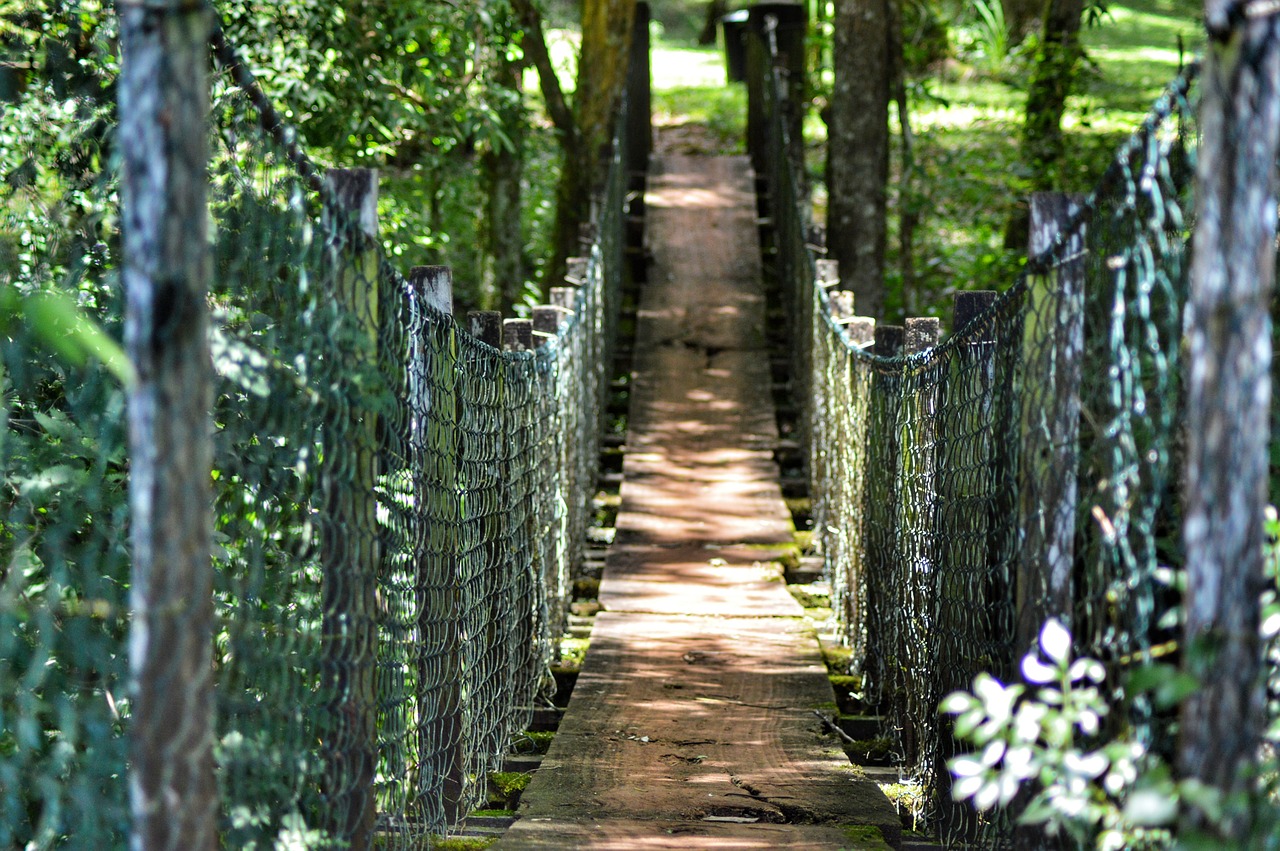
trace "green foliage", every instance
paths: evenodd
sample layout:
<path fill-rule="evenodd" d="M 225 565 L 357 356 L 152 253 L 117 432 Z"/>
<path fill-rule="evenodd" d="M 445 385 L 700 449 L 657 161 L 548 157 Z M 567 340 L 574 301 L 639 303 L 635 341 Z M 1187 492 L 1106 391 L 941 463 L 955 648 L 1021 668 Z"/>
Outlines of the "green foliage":
<path fill-rule="evenodd" d="M 1009 805 L 1024 787 L 1034 793 L 1019 818 L 1023 824 L 1041 824 L 1050 835 L 1064 833 L 1082 846 L 1105 851 L 1128 849 L 1213 848 L 1220 841 L 1209 838 L 1217 826 L 1247 818 L 1252 827 L 1248 848 L 1271 848 L 1280 822 L 1280 766 L 1274 746 L 1280 739 L 1280 721 L 1268 729 L 1266 754 L 1245 792 L 1228 798 L 1195 779 L 1178 779 L 1169 765 L 1138 735 L 1123 728 L 1108 737 L 1107 719 L 1134 700 L 1148 694 L 1157 707 L 1171 711 L 1199 687 L 1195 678 L 1172 665 L 1149 663 L 1132 671 L 1117 705 L 1099 689 L 1106 676 L 1101 662 L 1087 658 L 1072 658 L 1070 633 L 1058 622 L 1050 619 L 1041 632 L 1038 651 L 1027 655 L 1022 662 L 1023 683 L 1006 686 L 985 673 L 975 679 L 973 691 L 949 694 L 941 704 L 941 711 L 955 716 L 955 736 L 978 749 L 949 761 L 955 798 L 970 801 L 981 811 Z M 1280 610 L 1271 591 L 1265 604 L 1264 638 L 1274 644 L 1280 625 Z M 1204 833 L 1174 830 L 1188 812 L 1197 813 L 1206 826 Z"/>
<path fill-rule="evenodd" d="M 113 148 L 114 20 L 99 3 L 34 4 L 0 2 L 0 43 L 8 59 L 0 73 L 0 351 L 0 665 L 0 847 L 50 847 L 66 836 L 96 837 L 105 848 L 123 844 L 127 823 L 122 776 L 125 764 L 123 730 L 129 714 L 124 657 L 111 649 L 121 647 L 127 627 L 127 503 L 123 384 L 132 374 L 116 340 L 121 306 L 115 257 L 118 246 Z"/>
<path fill-rule="evenodd" d="M 439 263 L 453 266 L 460 311 L 493 304 L 493 294 L 481 292 L 485 263 L 484 214 L 486 189 L 479 164 L 485 150 L 516 150 L 533 165 L 526 173 L 528 200 L 522 223 L 529 249 L 525 264 L 527 280 L 534 281 L 550 226 L 556 143 L 550 132 L 538 128 L 521 91 L 504 82 L 503 63 L 523 63 L 520 32 L 506 0 L 471 3 L 409 4 L 387 0 L 333 4 L 302 0 L 271 4 L 232 0 L 220 4 L 225 31 L 313 157 L 325 165 L 379 167 L 383 172 L 379 228 L 388 254 L 402 267 Z"/>
<path fill-rule="evenodd" d="M 1011 38 L 1004 16 L 1003 5 L 999 0 L 970 0 L 969 8 L 956 27 L 958 48 L 961 54 L 971 62 L 975 68 L 989 74 L 998 74 L 1004 70 L 1011 56 Z"/>

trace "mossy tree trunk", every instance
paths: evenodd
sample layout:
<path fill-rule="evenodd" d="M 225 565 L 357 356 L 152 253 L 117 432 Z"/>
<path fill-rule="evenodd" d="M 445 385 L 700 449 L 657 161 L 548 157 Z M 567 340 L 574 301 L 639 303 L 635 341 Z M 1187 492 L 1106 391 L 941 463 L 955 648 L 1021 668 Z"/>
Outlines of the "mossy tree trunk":
<path fill-rule="evenodd" d="M 482 286 L 483 308 L 500 310 L 509 316 L 522 295 L 525 270 L 523 259 L 522 198 L 521 187 L 524 169 L 524 116 L 522 78 L 524 62 L 511 60 L 504 49 L 495 58 L 495 81 L 512 94 L 513 99 L 507 111 L 510 119 L 503 123 L 508 130 L 508 140 L 492 139 L 481 157 L 481 167 L 487 191 L 484 221 L 485 257 Z"/>
<path fill-rule="evenodd" d="M 1027 95 L 1023 142 L 1023 158 L 1032 171 L 1033 190 L 1044 191 L 1057 188 L 1057 164 L 1061 160 L 1064 148 L 1061 123 L 1083 53 L 1079 35 L 1085 0 L 1046 0 L 1042 20 L 1042 37 Z"/>
<path fill-rule="evenodd" d="M 838 0 L 835 9 L 833 62 L 835 78 L 830 104 L 828 168 L 827 179 L 829 197 L 828 242 L 833 259 L 838 260 L 842 287 L 855 293 L 855 308 L 859 314 L 882 318 L 884 298 L 883 271 L 885 253 L 889 134 L 888 115 L 891 76 L 894 66 L 891 60 L 891 6 L 888 0 Z"/>

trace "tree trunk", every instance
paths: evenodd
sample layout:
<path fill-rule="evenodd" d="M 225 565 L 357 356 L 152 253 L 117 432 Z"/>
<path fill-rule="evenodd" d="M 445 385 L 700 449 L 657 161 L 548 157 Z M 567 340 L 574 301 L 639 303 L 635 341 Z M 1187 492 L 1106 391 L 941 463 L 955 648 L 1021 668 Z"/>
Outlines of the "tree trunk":
<path fill-rule="evenodd" d="M 1084 0 L 1047 0 L 1044 9 L 1042 42 L 1028 90 L 1024 128 L 1023 157 L 1033 174 L 1033 190 L 1044 191 L 1056 189 L 1056 166 L 1063 153 L 1061 122 L 1083 52 L 1079 36 Z"/>
<path fill-rule="evenodd" d="M 1019 45 L 1033 32 L 1037 31 L 1042 24 L 1045 7 L 1045 0 L 1002 0 L 1001 4 L 1010 47 Z"/>
<path fill-rule="evenodd" d="M 574 114 L 577 133 L 572 145 L 565 150 L 565 159 L 558 188 L 553 261 L 547 269 L 547 281 L 559 281 L 564 277 L 566 259 L 581 253 L 578 245 L 579 227 L 589 216 L 590 196 L 598 178 L 600 150 L 610 139 L 614 114 L 625 84 L 636 0 L 584 0 L 582 17 L 582 40 L 574 105 Z"/>
<path fill-rule="evenodd" d="M 835 13 L 834 86 L 830 103 L 830 129 L 827 179 L 829 195 L 828 246 L 839 265 L 842 288 L 854 291 L 857 313 L 883 318 L 883 271 L 886 235 L 886 185 L 888 177 L 888 108 L 892 64 L 890 60 L 890 7 L 887 0 L 837 0 Z"/>
<path fill-rule="evenodd" d="M 216 849 L 218 797 L 213 768 L 211 416 L 212 384 L 206 301 L 209 271 L 207 195 L 208 47 L 212 19 L 204 6 L 177 0 L 159 0 L 146 4 L 120 4 L 122 55 L 119 104 L 123 178 L 124 283 L 127 291 L 126 343 L 139 378 L 129 394 L 130 494 L 133 556 L 130 653 L 132 684 L 128 780 L 133 823 L 130 844 L 132 849 Z"/>
<path fill-rule="evenodd" d="M 1202 84 L 1201 123 L 1203 138 L 1198 157 L 1196 227 L 1193 238 L 1189 335 L 1185 545 L 1188 570 L 1184 663 L 1202 685 L 1182 706 L 1179 766 L 1183 778 L 1195 778 L 1224 792 L 1241 792 L 1249 782 L 1243 772 L 1255 759 L 1265 716 L 1260 674 L 1259 599 L 1263 584 L 1263 512 L 1267 497 L 1271 341 L 1268 304 L 1274 272 L 1276 156 L 1280 127 L 1280 20 L 1273 15 L 1250 16 L 1240 1 L 1208 0 L 1204 9 L 1209 38 Z M 1238 813 L 1221 828 L 1228 847 L 1244 847 L 1250 837 L 1248 819 Z M 1197 827 L 1195 814 L 1186 814 L 1187 826 Z"/>
<path fill-rule="evenodd" d="M 720 18 L 724 16 L 728 10 L 727 0 L 709 0 L 703 27 L 698 38 L 698 44 L 704 46 L 715 45 Z"/>
<path fill-rule="evenodd" d="M 508 130 L 510 147 L 493 141 L 482 155 L 482 169 L 487 189 L 485 224 L 486 254 L 483 275 L 482 290 L 485 309 L 496 309 L 510 315 L 513 307 L 520 299 L 524 284 L 523 243 L 521 208 L 521 185 L 524 167 L 523 104 L 511 109 L 509 120 L 502 122 Z M 524 63 L 510 61 L 503 50 L 497 58 L 496 81 L 522 97 L 521 81 Z"/>

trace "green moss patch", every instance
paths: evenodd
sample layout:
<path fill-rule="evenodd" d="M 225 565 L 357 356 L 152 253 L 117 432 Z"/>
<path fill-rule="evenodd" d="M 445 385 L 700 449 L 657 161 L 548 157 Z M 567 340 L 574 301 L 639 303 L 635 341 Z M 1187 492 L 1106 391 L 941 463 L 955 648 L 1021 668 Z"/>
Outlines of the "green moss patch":
<path fill-rule="evenodd" d="M 846 844 L 842 845 L 843 851 L 891 851 L 891 846 L 887 843 L 879 829 L 874 826 L 859 825 L 842 827 Z"/>
<path fill-rule="evenodd" d="M 430 840 L 430 847 L 439 851 L 481 851 L 490 847 L 498 841 L 498 837 L 462 837 L 444 838 L 433 835 Z"/>
<path fill-rule="evenodd" d="M 512 754 L 523 755 L 546 754 L 554 737 L 554 732 L 527 731 L 515 738 L 511 748 Z"/>

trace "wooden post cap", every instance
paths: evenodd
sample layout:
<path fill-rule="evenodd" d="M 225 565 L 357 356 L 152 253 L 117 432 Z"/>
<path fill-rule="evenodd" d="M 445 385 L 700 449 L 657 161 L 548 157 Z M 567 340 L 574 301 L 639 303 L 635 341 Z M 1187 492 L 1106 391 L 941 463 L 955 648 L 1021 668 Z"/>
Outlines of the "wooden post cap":
<path fill-rule="evenodd" d="M 453 279 L 451 267 L 446 266 L 418 266 L 410 268 L 409 281 L 415 291 L 421 295 L 425 303 L 441 313 L 453 316 Z"/>
<path fill-rule="evenodd" d="M 876 322 L 874 317 L 862 316 L 852 316 L 844 325 L 846 334 L 853 345 L 863 348 L 870 346 L 875 342 Z"/>
<path fill-rule="evenodd" d="M 566 260 L 566 282 L 571 285 L 579 286 L 585 283 L 587 276 L 587 270 L 588 260 L 584 257 L 571 257 Z"/>
<path fill-rule="evenodd" d="M 904 326 L 877 324 L 874 329 L 874 336 L 873 353 L 882 357 L 896 357 L 902 353 L 904 341 Z"/>
<path fill-rule="evenodd" d="M 553 305 L 540 305 L 534 307 L 532 316 L 533 330 L 535 334 L 542 333 L 553 336 L 558 334 L 563 324 L 571 314 L 569 310 Z"/>
<path fill-rule="evenodd" d="M 993 290 L 983 290 L 979 291 L 964 291 L 955 293 L 953 303 L 952 335 L 957 334 L 964 330 L 972 320 L 985 311 L 997 300 L 998 292 Z M 969 342 L 994 342 L 994 329 L 987 328 L 979 330 Z"/>
<path fill-rule="evenodd" d="M 819 259 L 815 261 L 816 267 L 815 273 L 818 284 L 825 288 L 830 288 L 838 285 L 840 278 L 838 261 L 831 259 Z"/>
<path fill-rule="evenodd" d="M 506 319 L 503 323 L 503 349 L 509 351 L 527 351 L 533 349 L 533 328 L 531 320 L 523 319 Z"/>
<path fill-rule="evenodd" d="M 576 302 L 578 291 L 578 287 L 568 286 L 561 287 L 551 287 L 549 297 L 550 304 L 569 310 L 573 309 Z"/>
<path fill-rule="evenodd" d="M 937 346 L 941 337 L 941 323 L 939 319 L 934 317 L 914 317 L 906 319 L 905 330 L 905 353 L 910 354 L 916 354 Z"/>
<path fill-rule="evenodd" d="M 468 312 L 468 330 L 471 335 L 482 342 L 495 348 L 501 348 L 503 332 L 502 316 L 499 311 L 477 310 Z"/>

